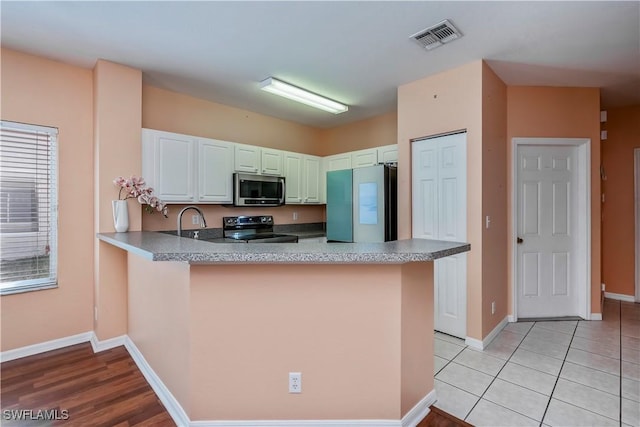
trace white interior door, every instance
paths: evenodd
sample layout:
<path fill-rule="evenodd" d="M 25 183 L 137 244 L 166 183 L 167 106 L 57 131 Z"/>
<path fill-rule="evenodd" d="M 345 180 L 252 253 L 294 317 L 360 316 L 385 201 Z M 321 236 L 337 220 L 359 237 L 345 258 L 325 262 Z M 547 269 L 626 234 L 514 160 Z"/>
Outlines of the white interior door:
<path fill-rule="evenodd" d="M 573 146 L 523 145 L 517 147 L 517 242 L 516 246 L 518 318 L 529 318 L 573 316 L 578 315 L 578 291 L 576 282 L 577 248 L 577 148 Z"/>
<path fill-rule="evenodd" d="M 466 242 L 467 211 L 466 206 L 466 133 L 462 133 L 415 141 L 412 144 L 412 238 L 419 238 Z M 466 272 L 467 254 L 459 254 L 436 260 L 434 264 L 434 329 L 461 338 L 466 338 L 466 298 L 467 276 Z"/>

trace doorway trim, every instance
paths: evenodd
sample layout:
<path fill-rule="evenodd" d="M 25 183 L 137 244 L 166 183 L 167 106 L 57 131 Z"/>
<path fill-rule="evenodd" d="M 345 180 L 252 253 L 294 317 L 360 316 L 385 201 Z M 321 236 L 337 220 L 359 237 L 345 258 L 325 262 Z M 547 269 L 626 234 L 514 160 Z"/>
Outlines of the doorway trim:
<path fill-rule="evenodd" d="M 537 145 L 558 146 L 576 146 L 578 171 L 577 170 L 578 204 L 575 210 L 577 214 L 584 211 L 586 215 L 577 215 L 577 254 L 576 279 L 578 298 L 578 315 L 586 320 L 595 319 L 598 315 L 592 317 L 591 310 L 591 177 L 590 170 L 591 154 L 591 140 L 587 138 L 529 138 L 518 137 L 512 138 L 511 175 L 512 189 L 510 209 L 512 221 L 512 227 L 510 238 L 513 243 L 511 257 L 511 267 L 512 279 L 510 285 L 512 293 L 513 321 L 518 321 L 518 306 L 517 302 L 518 286 L 517 250 L 515 244 L 517 237 L 517 228 L 518 220 L 517 216 L 518 146 L 533 146 Z M 586 283 L 586 286 L 580 286 L 580 283 Z"/>
<path fill-rule="evenodd" d="M 640 303 L 640 223 L 640 148 L 634 148 L 634 193 L 635 201 L 634 199 L 635 221 L 635 301 Z"/>

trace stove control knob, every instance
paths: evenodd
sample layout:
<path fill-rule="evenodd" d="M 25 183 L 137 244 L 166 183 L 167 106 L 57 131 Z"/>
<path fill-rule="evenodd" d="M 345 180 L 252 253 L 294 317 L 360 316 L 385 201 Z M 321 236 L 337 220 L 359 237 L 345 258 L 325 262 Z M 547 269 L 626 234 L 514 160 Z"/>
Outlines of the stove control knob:
<path fill-rule="evenodd" d="M 261 222 L 263 223 L 267 223 L 269 222 L 269 218 L 265 216 L 261 217 Z"/>
<path fill-rule="evenodd" d="M 232 225 L 236 223 L 236 219 L 234 218 L 228 218 L 227 217 L 226 222 L 228 225 Z"/>

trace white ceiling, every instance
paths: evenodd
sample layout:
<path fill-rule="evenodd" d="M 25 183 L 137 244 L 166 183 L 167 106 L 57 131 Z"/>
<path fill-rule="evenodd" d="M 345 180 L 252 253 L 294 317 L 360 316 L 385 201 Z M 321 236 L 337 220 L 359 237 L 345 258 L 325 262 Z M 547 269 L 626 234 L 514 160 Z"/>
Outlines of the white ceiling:
<path fill-rule="evenodd" d="M 602 88 L 602 106 L 609 107 L 640 104 L 640 1 L 501 2 L 363 1 L 292 1 L 166 2 L 162 1 L 122 2 L 0 2 L 2 46 L 89 68 L 100 58 L 142 69 L 144 83 L 252 111 L 318 127 L 335 126 L 396 110 L 397 86 L 483 58 L 508 85 L 582 86 Z M 349 112 L 336 116 L 260 91 L 258 82 L 272 76 L 351 105 Z M 422 50 L 409 36 L 444 19 L 450 19 L 465 37 L 431 51 Z"/>

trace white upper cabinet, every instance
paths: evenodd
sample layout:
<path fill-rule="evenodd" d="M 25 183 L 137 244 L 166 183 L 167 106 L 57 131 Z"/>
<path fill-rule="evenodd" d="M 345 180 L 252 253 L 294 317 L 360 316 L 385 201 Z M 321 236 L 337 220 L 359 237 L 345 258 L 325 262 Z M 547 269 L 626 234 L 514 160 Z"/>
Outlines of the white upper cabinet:
<path fill-rule="evenodd" d="M 352 168 L 357 168 L 362 167 L 373 166 L 378 164 L 378 151 L 376 147 L 371 149 L 367 149 L 355 151 L 351 152 L 351 162 Z"/>
<path fill-rule="evenodd" d="M 233 172 L 241 172 L 255 174 L 285 176 L 286 190 L 285 199 L 287 204 L 325 204 L 326 194 L 325 184 L 327 171 L 356 168 L 397 161 L 397 145 L 391 145 L 322 157 L 223 141 L 142 128 L 142 175 L 158 197 L 167 203 L 196 203 L 227 204 L 233 202 Z"/>
<path fill-rule="evenodd" d="M 302 180 L 303 155 L 299 153 L 289 152 L 285 152 L 283 155 L 285 186 L 285 204 L 298 204 L 303 202 L 303 189 Z"/>
<path fill-rule="evenodd" d="M 234 143 L 190 136 L 148 129 L 142 129 L 142 175 L 153 188 L 158 198 L 168 203 L 232 203 L 232 180 L 234 157 Z"/>
<path fill-rule="evenodd" d="M 352 169 L 351 157 L 352 159 L 351 153 L 344 153 L 323 157 L 324 169 L 326 171 L 330 171 L 346 169 Z"/>
<path fill-rule="evenodd" d="M 166 202 L 194 202 L 196 192 L 195 188 L 196 168 L 195 162 L 196 138 L 184 135 L 161 131 L 142 129 L 143 150 L 142 175 L 150 186 L 154 188 L 156 196 Z"/>
<path fill-rule="evenodd" d="M 241 144 L 235 144 L 235 171 L 256 174 L 260 173 L 261 159 L 261 148 L 259 147 Z"/>
<path fill-rule="evenodd" d="M 322 190 L 323 186 L 322 171 L 322 161 L 321 157 L 309 155 L 303 155 L 303 162 L 302 174 L 303 180 L 303 198 L 304 203 L 322 203 Z"/>
<path fill-rule="evenodd" d="M 283 176 L 283 152 L 280 150 L 265 148 L 261 148 L 261 173 L 264 175 L 270 175 Z"/>
<path fill-rule="evenodd" d="M 316 204 L 321 203 L 321 157 L 290 152 L 283 152 L 284 172 L 286 187 L 286 204 Z"/>
<path fill-rule="evenodd" d="M 398 159 L 398 153 L 397 144 L 387 145 L 388 146 L 377 147 L 377 155 L 378 163 L 397 163 Z"/>
<path fill-rule="evenodd" d="M 234 148 L 233 144 L 229 142 L 203 138 L 198 138 L 198 195 L 197 197 L 199 202 L 223 203 L 232 203 L 233 199 L 233 185 L 232 178 L 233 170 Z"/>

